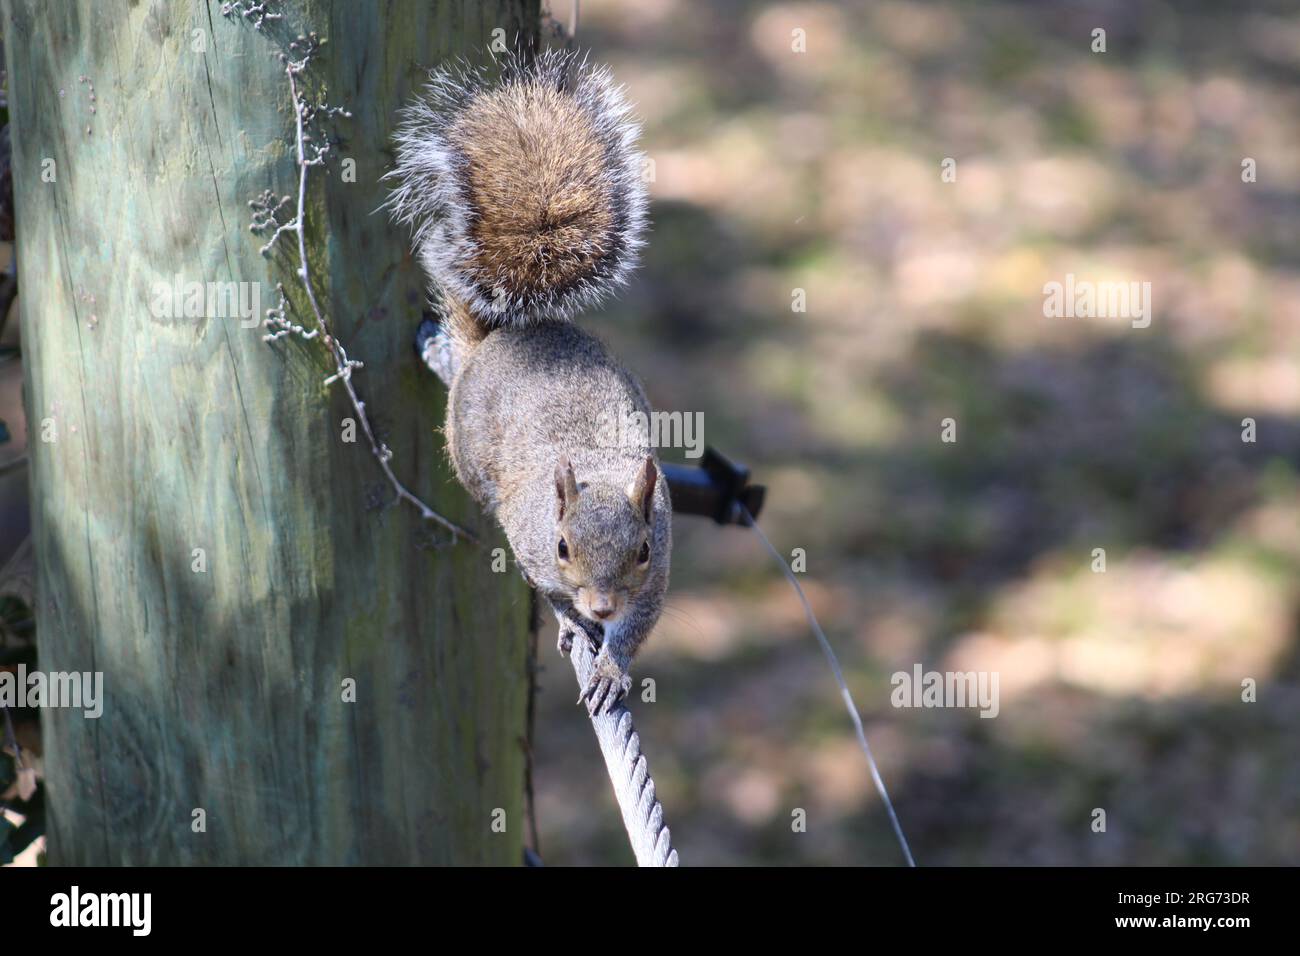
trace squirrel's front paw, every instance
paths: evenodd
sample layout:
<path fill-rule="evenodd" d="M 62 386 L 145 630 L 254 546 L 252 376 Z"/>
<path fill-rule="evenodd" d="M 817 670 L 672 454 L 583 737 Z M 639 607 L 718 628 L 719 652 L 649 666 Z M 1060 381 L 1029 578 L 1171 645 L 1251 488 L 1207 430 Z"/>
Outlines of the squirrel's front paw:
<path fill-rule="evenodd" d="M 578 700 L 578 704 L 586 701 L 589 714 L 610 713 L 629 692 L 631 688 L 631 678 L 625 669 L 620 666 L 606 653 L 600 653 L 595 660 L 590 680 Z"/>
<path fill-rule="evenodd" d="M 566 656 L 571 652 L 573 643 L 574 631 L 567 627 L 562 626 L 559 631 L 557 644 L 557 648 L 561 656 Z"/>

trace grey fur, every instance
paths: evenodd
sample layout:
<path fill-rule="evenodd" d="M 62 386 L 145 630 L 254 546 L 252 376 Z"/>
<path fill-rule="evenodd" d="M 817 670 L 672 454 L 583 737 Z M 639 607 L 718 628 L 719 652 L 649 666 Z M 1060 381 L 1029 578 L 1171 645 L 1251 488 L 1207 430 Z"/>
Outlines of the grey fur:
<path fill-rule="evenodd" d="M 650 406 L 640 385 L 595 337 L 570 324 L 545 323 L 495 330 L 458 363 L 460 370 L 451 390 L 447 422 L 448 448 L 459 479 L 481 504 L 499 519 L 523 572 L 551 604 L 559 623 L 562 646 L 577 627 L 594 636 L 603 628 L 605 640 L 595 666 L 600 678 L 612 685 L 600 688 L 608 710 L 617 700 L 615 680 L 626 693 L 630 661 L 659 618 L 668 584 L 671 547 L 671 505 L 667 488 L 649 442 L 609 443 L 598 423 L 629 408 L 649 416 Z M 576 562 L 581 561 L 580 579 L 601 590 L 629 589 L 618 623 L 606 627 L 594 619 L 574 620 L 578 599 L 573 576 L 564 573 L 557 558 L 557 545 L 562 534 Z M 648 524 L 628 494 L 649 458 L 653 463 L 656 478 Z M 579 492 L 562 519 L 554 472 L 566 459 L 572 466 Z M 630 583 L 638 551 L 648 537 L 650 566 L 634 587 Z"/>
<path fill-rule="evenodd" d="M 638 130 L 608 72 L 565 53 L 547 53 L 531 63 L 509 57 L 497 87 L 479 70 L 435 71 L 428 90 L 405 111 L 397 137 L 396 187 L 388 203 L 394 220 L 411 228 L 419 258 L 445 303 L 443 327 L 419 338 L 421 359 L 450 386 L 446 425 L 448 450 L 459 480 L 502 525 L 522 571 L 551 605 L 559 625 L 559 647 L 565 652 L 578 632 L 598 650 L 584 698 L 593 712 L 609 712 L 630 688 L 630 662 L 660 616 L 668 584 L 671 546 L 671 503 L 649 436 L 611 437 L 599 425 L 639 411 L 649 419 L 650 407 L 641 385 L 596 338 L 564 320 L 624 281 L 634 266 L 647 204 L 635 140 Z M 607 251 L 575 281 L 525 297 L 498 294 L 467 275 L 465 263 L 478 251 L 471 228 L 479 215 L 491 214 L 490 198 L 475 194 L 465 161 L 447 137 L 458 115 L 483 91 L 540 80 L 573 99 L 601 143 L 596 179 L 603 200 L 599 245 Z M 596 244 L 595 225 L 583 219 L 579 247 Z M 531 182 L 529 169 L 496 172 L 491 175 L 519 176 L 511 185 Z M 566 175 L 577 162 L 560 150 L 560 172 Z M 559 558 L 559 539 L 563 538 L 570 557 Z"/>

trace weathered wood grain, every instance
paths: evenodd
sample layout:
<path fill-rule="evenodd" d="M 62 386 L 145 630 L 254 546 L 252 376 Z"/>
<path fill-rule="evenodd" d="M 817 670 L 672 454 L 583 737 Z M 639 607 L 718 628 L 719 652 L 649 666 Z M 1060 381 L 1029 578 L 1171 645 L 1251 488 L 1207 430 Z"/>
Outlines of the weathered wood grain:
<path fill-rule="evenodd" d="M 44 712 L 52 864 L 518 863 L 521 855 L 527 593 L 516 575 L 491 573 L 493 533 L 448 474 L 439 431 L 443 394 L 409 347 L 425 296 L 405 240 L 379 212 L 395 111 L 433 63 L 456 54 L 481 59 L 496 27 L 511 37 L 536 29 L 538 0 L 292 1 L 275 5 L 329 41 L 318 67 L 331 103 L 349 107 L 336 157 L 356 160 L 356 182 L 342 182 L 338 164 L 312 177 L 308 233 L 316 290 L 351 354 L 366 363 L 355 379 L 408 487 L 450 518 L 483 532 L 487 548 L 429 546 L 445 537 L 406 508 L 375 507 L 392 496 L 363 440 L 344 444 L 341 423 L 351 412 L 341 391 L 324 388 L 324 351 L 295 340 L 268 345 L 235 317 L 160 318 L 149 310 L 156 281 L 262 282 L 262 309 L 275 304 L 274 281 L 292 281 L 286 252 L 260 258 L 246 202 L 267 187 L 282 195 L 295 191 L 288 89 L 273 41 L 220 15 L 220 1 L 4 0 L 3 9 L 12 121 L 38 600 L 37 629 L 42 670 L 103 671 L 106 703 L 98 721 L 64 709 Z M 357 703 L 341 702 L 341 681 L 356 679 Z M 206 811 L 206 833 L 192 832 L 194 809 Z M 505 810 L 506 833 L 491 830 L 494 809 Z M 205 549 L 207 571 L 193 571 L 195 548 Z M 40 441 L 42 422 L 54 423 L 56 441 Z M 53 160 L 54 182 L 42 181 L 43 160 Z"/>

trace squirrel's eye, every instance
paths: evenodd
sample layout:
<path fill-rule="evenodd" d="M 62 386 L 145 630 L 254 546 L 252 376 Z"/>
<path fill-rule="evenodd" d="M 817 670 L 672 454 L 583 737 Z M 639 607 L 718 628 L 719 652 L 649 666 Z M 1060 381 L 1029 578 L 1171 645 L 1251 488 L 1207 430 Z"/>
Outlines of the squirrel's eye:
<path fill-rule="evenodd" d="M 648 541 L 643 543 L 638 556 L 638 564 L 644 564 L 648 562 L 650 558 L 650 547 Z"/>
<path fill-rule="evenodd" d="M 558 544 L 557 552 L 560 560 L 569 560 L 569 550 L 566 542 L 564 538 L 560 538 Z"/>

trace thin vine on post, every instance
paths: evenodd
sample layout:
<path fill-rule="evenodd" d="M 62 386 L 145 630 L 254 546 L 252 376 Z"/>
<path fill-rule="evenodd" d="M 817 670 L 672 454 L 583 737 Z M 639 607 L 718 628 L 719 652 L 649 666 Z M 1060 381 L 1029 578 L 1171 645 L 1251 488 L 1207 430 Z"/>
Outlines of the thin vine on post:
<path fill-rule="evenodd" d="M 387 444 L 377 438 L 364 402 L 360 397 L 352 380 L 353 372 L 364 367 L 362 362 L 350 357 L 343 343 L 332 331 L 315 291 L 308 262 L 305 230 L 308 175 L 312 168 L 325 165 L 330 152 L 330 140 L 318 128 L 324 119 L 351 117 L 346 109 L 308 100 L 301 89 L 304 72 L 326 43 L 314 31 L 299 35 L 289 43 L 289 52 L 279 54 L 288 81 L 295 124 L 295 161 L 298 171 L 297 197 L 277 196 L 269 189 L 248 203 L 252 212 L 250 232 L 268 237 L 259 252 L 268 257 L 283 234 L 296 235 L 297 266 L 295 272 L 311 312 L 314 329 L 288 318 L 293 309 L 282 284 L 277 283 L 280 304 L 266 311 L 264 340 L 270 343 L 291 335 L 306 341 L 321 340 L 328 350 L 335 371 L 324 380 L 326 387 L 338 382 L 343 386 L 372 453 L 399 500 L 407 502 L 417 510 L 423 520 L 433 522 L 451 533 L 453 543 L 462 538 L 477 544 L 477 537 L 428 506 L 399 480 L 390 465 L 393 454 Z M 270 0 L 253 3 L 246 0 L 232 0 L 222 4 L 221 13 L 227 19 L 239 17 L 265 36 L 267 22 L 284 19 L 281 14 L 270 9 Z"/>

